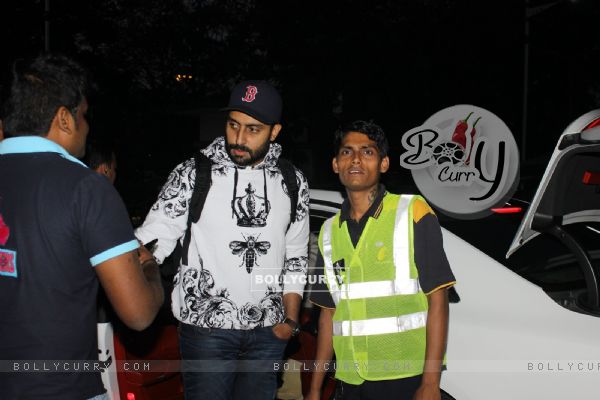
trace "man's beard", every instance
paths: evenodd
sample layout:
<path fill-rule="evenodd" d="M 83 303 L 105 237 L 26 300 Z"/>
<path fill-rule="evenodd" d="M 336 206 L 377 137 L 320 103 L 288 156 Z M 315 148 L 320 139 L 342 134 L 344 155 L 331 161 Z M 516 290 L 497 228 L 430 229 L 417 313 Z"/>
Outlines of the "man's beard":
<path fill-rule="evenodd" d="M 254 151 L 245 146 L 241 145 L 233 144 L 226 143 L 226 149 L 231 160 L 236 164 L 240 166 L 246 166 L 253 165 L 263 160 L 267 154 L 269 150 L 270 146 L 270 142 L 268 139 L 263 145 Z M 249 155 L 239 156 L 232 154 L 232 150 L 241 150 L 247 152 Z"/>

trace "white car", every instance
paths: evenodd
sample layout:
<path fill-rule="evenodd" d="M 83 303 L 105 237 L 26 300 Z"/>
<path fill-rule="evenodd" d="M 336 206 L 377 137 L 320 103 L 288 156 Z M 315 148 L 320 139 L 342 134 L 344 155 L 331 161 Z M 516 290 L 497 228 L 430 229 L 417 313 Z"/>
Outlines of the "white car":
<path fill-rule="evenodd" d="M 457 281 L 451 296 L 449 332 L 447 352 L 447 369 L 442 375 L 443 399 L 476 400 L 588 399 L 600 397 L 600 308 L 598 302 L 600 243 L 600 128 L 594 128 L 600 121 L 600 110 L 595 110 L 577 119 L 562 134 L 538 189 L 525 216 L 503 214 L 477 221 L 455 221 L 441 217 L 444 247 Z M 343 199 L 340 192 L 311 190 L 311 230 L 316 231 L 322 221 L 337 212 Z M 515 221 L 519 218 L 521 226 L 512 225 L 513 242 L 497 228 L 505 222 Z M 492 253 L 498 248 L 514 256 L 510 262 Z"/>

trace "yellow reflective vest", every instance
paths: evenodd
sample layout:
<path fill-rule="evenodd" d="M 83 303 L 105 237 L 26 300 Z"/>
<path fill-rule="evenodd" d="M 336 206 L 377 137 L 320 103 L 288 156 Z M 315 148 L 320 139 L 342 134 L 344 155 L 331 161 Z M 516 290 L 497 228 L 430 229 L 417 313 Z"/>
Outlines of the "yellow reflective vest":
<path fill-rule="evenodd" d="M 352 384 L 360 384 L 365 380 L 384 380 L 404 378 L 418 375 L 423 372 L 426 340 L 425 330 L 428 306 L 427 298 L 420 287 L 413 255 L 413 225 L 412 206 L 416 199 L 424 201 L 420 196 L 388 194 L 383 199 L 383 208 L 378 218 L 369 218 L 355 249 L 352 243 L 346 223 L 340 224 L 340 212 L 325 222 L 319 235 L 319 246 L 323 256 L 326 281 L 336 307 L 333 319 L 333 343 L 336 356 L 336 379 Z"/>

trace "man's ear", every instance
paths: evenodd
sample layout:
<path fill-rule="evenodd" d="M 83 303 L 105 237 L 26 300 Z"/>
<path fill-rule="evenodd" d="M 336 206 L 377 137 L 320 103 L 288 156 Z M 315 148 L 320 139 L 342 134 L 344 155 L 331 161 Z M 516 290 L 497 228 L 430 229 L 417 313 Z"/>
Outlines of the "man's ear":
<path fill-rule="evenodd" d="M 60 106 L 55 116 L 53 121 L 53 125 L 61 131 L 65 133 L 69 134 L 73 133 L 75 126 L 75 121 L 74 117 L 70 111 L 64 106 Z"/>
<path fill-rule="evenodd" d="M 103 163 L 97 166 L 95 170 L 95 171 L 103 175 L 107 175 L 110 168 L 109 167 L 107 163 Z"/>
<path fill-rule="evenodd" d="M 282 125 L 280 124 L 274 124 L 272 127 L 270 137 L 270 141 L 272 142 L 276 139 L 282 128 Z"/>
<path fill-rule="evenodd" d="M 69 151 L 71 140 L 75 127 L 75 119 L 69 110 L 62 105 L 57 111 L 51 122 L 50 128 L 46 135 L 46 138 L 57 143 Z"/>
<path fill-rule="evenodd" d="M 388 171 L 389 167 L 389 157 L 387 156 L 381 160 L 379 170 L 380 173 L 384 173 Z"/>
<path fill-rule="evenodd" d="M 339 172 L 337 161 L 336 157 L 335 156 L 332 160 L 332 168 L 335 173 L 338 174 Z"/>

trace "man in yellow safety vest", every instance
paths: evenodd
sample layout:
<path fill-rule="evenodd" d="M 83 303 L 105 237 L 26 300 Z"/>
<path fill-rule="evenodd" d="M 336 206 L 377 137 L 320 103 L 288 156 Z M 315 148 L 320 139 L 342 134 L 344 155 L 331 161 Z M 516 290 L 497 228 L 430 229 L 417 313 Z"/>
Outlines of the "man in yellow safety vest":
<path fill-rule="evenodd" d="M 340 212 L 324 223 L 319 236 L 319 253 L 311 301 L 321 307 L 318 343 L 311 389 L 306 399 L 318 399 L 328 363 L 335 349 L 337 389 L 336 399 L 440 399 L 440 376 L 443 367 L 448 325 L 448 298 L 446 289 L 456 282 L 443 249 L 441 229 L 434 213 L 421 196 L 389 194 L 380 182 L 380 175 L 389 169 L 388 143 L 382 128 L 370 122 L 356 121 L 336 132 L 333 169 L 346 189 L 347 195 Z"/>

